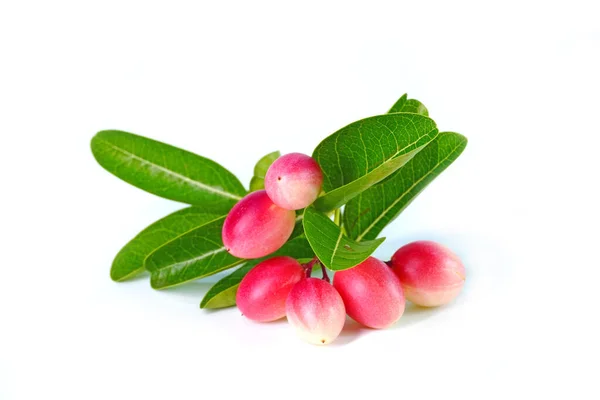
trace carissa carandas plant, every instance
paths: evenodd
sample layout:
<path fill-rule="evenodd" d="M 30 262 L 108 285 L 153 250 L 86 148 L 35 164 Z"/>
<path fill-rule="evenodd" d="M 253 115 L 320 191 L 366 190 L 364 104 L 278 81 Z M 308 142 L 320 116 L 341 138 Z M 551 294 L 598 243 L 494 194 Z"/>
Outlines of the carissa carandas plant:
<path fill-rule="evenodd" d="M 232 173 L 214 161 L 164 143 L 123 131 L 109 130 L 98 132 L 90 142 L 93 155 L 102 167 L 128 183 L 156 195 L 190 205 L 159 220 L 142 231 L 121 249 L 114 259 L 110 273 L 113 281 L 124 281 L 148 270 L 152 289 L 164 289 L 196 280 L 230 269 L 236 269 L 216 283 L 206 294 L 200 304 L 201 308 L 221 308 L 235 305 L 237 290 L 246 274 L 260 263 L 262 272 L 266 267 L 264 261 L 277 257 L 288 265 L 273 267 L 273 271 L 282 271 L 280 275 L 248 286 L 239 299 L 261 298 L 261 288 L 277 288 L 276 306 L 255 311 L 250 304 L 240 306 L 258 314 L 257 319 L 268 320 L 292 313 L 295 326 L 309 331 L 310 341 L 324 343 L 336 336 L 341 328 L 317 325 L 313 317 L 322 311 L 302 299 L 314 296 L 323 299 L 315 290 L 324 291 L 336 305 L 344 298 L 346 309 L 373 326 L 385 326 L 399 318 L 405 305 L 397 284 L 392 281 L 389 293 L 383 294 L 374 303 L 390 298 L 402 309 L 394 310 L 383 320 L 371 318 L 360 299 L 365 293 L 352 293 L 352 282 L 370 280 L 361 272 L 328 285 L 303 283 L 303 288 L 292 292 L 300 298 L 284 301 L 298 279 L 304 282 L 315 265 L 333 271 L 347 270 L 361 264 L 365 272 L 369 263 L 381 269 L 382 262 L 366 261 L 385 238 L 377 238 L 382 230 L 402 212 L 420 192 L 455 160 L 466 147 L 467 139 L 458 133 L 440 132 L 423 104 L 404 94 L 387 113 L 353 122 L 327 137 L 316 147 L 311 157 L 296 153 L 281 157 L 279 152 L 269 153 L 257 162 L 248 191 Z M 332 292 L 334 286 L 340 288 L 342 297 Z M 396 275 L 381 271 L 387 277 Z M 343 312 L 343 303 L 337 311 Z"/>

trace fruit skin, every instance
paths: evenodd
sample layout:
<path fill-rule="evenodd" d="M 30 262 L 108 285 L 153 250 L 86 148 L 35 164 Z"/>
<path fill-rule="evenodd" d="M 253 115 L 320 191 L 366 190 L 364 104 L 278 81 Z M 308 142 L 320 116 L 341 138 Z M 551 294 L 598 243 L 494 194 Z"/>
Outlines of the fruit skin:
<path fill-rule="evenodd" d="M 295 213 L 277 206 L 270 199 L 264 189 L 248 194 L 234 206 L 225 219 L 222 231 L 222 240 L 228 252 L 236 257 L 250 259 L 263 257 L 279 249 L 289 238 L 294 228 L 295 222 Z"/>
<path fill-rule="evenodd" d="M 349 269 L 335 272 L 333 284 L 343 299 L 348 315 L 359 323 L 371 328 L 382 329 L 393 325 L 402 315 L 405 309 L 405 299 L 400 282 L 392 270 L 383 262 L 373 257 L 369 257 L 359 265 Z"/>
<path fill-rule="evenodd" d="M 400 280 L 407 299 L 420 306 L 431 307 L 447 304 L 457 296 L 463 287 L 465 279 L 465 269 L 459 257 L 446 247 L 438 243 L 430 241 L 417 241 L 408 244 L 397 250 L 391 260 L 392 268 Z"/>
<path fill-rule="evenodd" d="M 286 300 L 294 285 L 306 276 L 300 263 L 291 257 L 280 256 L 268 259 L 258 264 L 247 273 L 240 283 L 236 296 L 236 303 L 243 315 L 252 320 L 262 322 L 273 321 L 285 317 L 286 313 Z"/>
<path fill-rule="evenodd" d="M 345 323 L 346 314 L 343 300 L 335 288 L 330 284 L 320 279 L 314 278 L 307 278 L 302 280 L 293 287 L 286 301 L 286 314 L 289 322 L 295 329 L 298 335 L 307 342 L 318 345 L 328 344 L 338 337 Z"/>
<path fill-rule="evenodd" d="M 295 210 L 302 209 L 313 203 L 319 195 L 323 181 L 323 175 L 321 169 L 316 161 L 312 157 L 299 153 L 290 153 L 277 158 L 269 168 L 265 177 L 265 188 L 269 196 L 273 202 L 283 208 L 290 210 Z"/>

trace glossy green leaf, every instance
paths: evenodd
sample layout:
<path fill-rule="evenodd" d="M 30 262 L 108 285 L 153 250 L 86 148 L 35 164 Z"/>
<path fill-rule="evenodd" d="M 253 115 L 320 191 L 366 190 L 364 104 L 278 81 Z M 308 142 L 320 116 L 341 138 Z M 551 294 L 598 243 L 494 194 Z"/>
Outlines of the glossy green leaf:
<path fill-rule="evenodd" d="M 313 257 L 314 253 L 308 242 L 304 236 L 299 236 L 289 241 L 278 251 L 266 257 L 259 259 L 248 261 L 234 272 L 218 281 L 205 295 L 200 305 L 201 308 L 207 308 L 211 309 L 227 307 L 235 305 L 235 296 L 239 285 L 244 276 L 255 266 L 262 261 L 271 257 L 285 255 L 295 258 L 299 260 Z"/>
<path fill-rule="evenodd" d="M 255 191 L 259 190 L 264 189 L 264 179 L 269 168 L 272 163 L 281 155 L 279 151 L 277 151 L 268 154 L 261 158 L 257 163 L 254 168 L 254 175 L 250 183 L 250 191 Z"/>
<path fill-rule="evenodd" d="M 323 171 L 324 178 L 323 189 L 326 193 L 317 199 L 314 205 L 319 211 L 331 211 L 345 204 L 355 196 L 389 176 L 401 167 L 437 136 L 438 132 L 434 121 L 426 116 L 409 113 L 394 113 L 367 118 L 353 123 L 341 129 L 321 142 L 314 151 L 313 156 Z"/>
<path fill-rule="evenodd" d="M 419 193 L 454 161 L 460 155 L 467 145 L 467 139 L 460 134 L 449 132 L 441 132 L 437 138 L 392 176 L 381 183 L 365 191 L 348 203 L 344 210 L 344 226 L 349 236 L 358 242 L 376 238 L 382 230 L 402 212 Z"/>
<path fill-rule="evenodd" d="M 146 258 L 145 267 L 151 274 L 151 286 L 156 289 L 163 289 L 208 276 L 241 264 L 244 260 L 235 257 L 228 253 L 222 242 L 221 234 L 225 216 L 223 216 L 185 233 L 175 238 L 158 249 Z"/>
<path fill-rule="evenodd" d="M 358 243 L 350 239 L 344 235 L 340 227 L 323 214 L 312 208 L 307 208 L 303 219 L 305 234 L 314 252 L 322 263 L 328 268 L 332 270 L 343 270 L 348 269 L 357 265 L 369 257 L 386 238 L 380 238 L 375 240 Z"/>
<path fill-rule="evenodd" d="M 222 228 L 225 218 L 223 216 L 187 232 L 175 238 L 158 249 L 147 257 L 145 263 L 146 269 L 151 272 L 151 286 L 156 289 L 162 289 L 182 284 L 189 281 L 203 278 L 234 267 L 244 263 L 245 259 L 237 258 L 228 253 L 222 242 Z M 289 240 L 303 234 L 302 228 L 298 227 L 301 223 L 299 218 Z"/>
<path fill-rule="evenodd" d="M 221 203 L 221 205 L 212 209 L 196 207 L 189 207 L 175 212 L 155 222 L 142 231 L 123 247 L 119 252 L 115 258 L 112 265 L 110 274 L 112 279 L 116 281 L 122 281 L 132 277 L 145 270 L 144 265 L 144 261 L 147 256 L 170 240 L 187 231 L 202 225 L 207 222 L 215 219 L 227 213 L 228 209 L 223 206 L 227 203 Z"/>
<path fill-rule="evenodd" d="M 190 204 L 204 206 L 211 206 L 227 202 L 231 207 L 247 193 L 237 178 L 225 168 L 213 161 L 181 149 L 144 137 L 121 131 L 109 130 L 98 132 L 91 141 L 91 148 L 95 158 L 105 169 L 125 181 L 146 191 L 165 198 Z"/>
<path fill-rule="evenodd" d="M 236 296 L 239 285 L 247 273 L 261 261 L 257 260 L 251 260 L 242 265 L 242 266 L 230 274 L 226 276 L 213 285 L 205 295 L 200 304 L 200 308 L 207 309 L 215 309 L 233 306 L 236 304 Z"/>
<path fill-rule="evenodd" d="M 419 101 L 415 99 L 408 99 L 407 94 L 404 94 L 392 107 L 387 113 L 396 113 L 401 112 L 421 114 L 421 115 L 428 116 L 429 114 L 427 108 Z"/>

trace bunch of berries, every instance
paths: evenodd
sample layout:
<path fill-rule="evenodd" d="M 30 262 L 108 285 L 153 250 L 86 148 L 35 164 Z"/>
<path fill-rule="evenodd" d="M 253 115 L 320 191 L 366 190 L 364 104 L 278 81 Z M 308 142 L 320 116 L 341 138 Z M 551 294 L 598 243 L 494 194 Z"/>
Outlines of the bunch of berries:
<path fill-rule="evenodd" d="M 335 272 L 332 284 L 322 264 L 323 279 L 310 277 L 314 266 L 320 261 L 316 258 L 305 264 L 286 256 L 273 257 L 261 262 L 248 272 L 239 285 L 235 302 L 245 317 L 255 321 L 266 322 L 286 317 L 300 337 L 313 344 L 329 344 L 342 332 L 347 315 L 366 327 L 380 329 L 389 327 L 399 320 L 404 312 L 405 298 L 420 306 L 431 307 L 447 304 L 457 296 L 464 284 L 465 270 L 459 258 L 445 246 L 429 241 L 418 241 L 406 245 L 397 250 L 389 263 L 370 257 L 355 267 Z M 225 220 L 222 233 L 223 243 L 233 256 L 248 259 L 262 258 L 278 250 L 291 236 L 296 220 L 295 210 L 303 209 L 313 203 L 319 195 L 323 179 L 322 171 L 315 160 L 305 154 L 291 153 L 278 158 L 269 168 L 265 178 L 265 189 L 250 193 L 234 206 Z"/>

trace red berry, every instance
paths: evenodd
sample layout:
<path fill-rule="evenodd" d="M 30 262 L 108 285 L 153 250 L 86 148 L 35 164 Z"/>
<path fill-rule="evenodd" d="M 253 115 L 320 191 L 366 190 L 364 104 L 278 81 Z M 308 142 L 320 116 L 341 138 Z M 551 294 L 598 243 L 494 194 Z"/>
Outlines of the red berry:
<path fill-rule="evenodd" d="M 281 256 L 271 258 L 261 262 L 249 271 L 240 283 L 236 296 L 236 303 L 243 315 L 252 320 L 263 322 L 273 321 L 282 318 L 286 315 L 286 300 L 293 286 L 304 278 L 304 271 L 300 263 L 291 257 Z"/>
<path fill-rule="evenodd" d="M 358 322 L 368 327 L 380 329 L 389 327 L 401 317 L 405 308 L 405 301 L 402 288 L 398 279 L 390 268 L 383 262 L 373 257 L 370 257 L 360 264 L 350 269 L 339 271 L 335 273 L 333 285 L 338 291 L 343 299 L 348 315 Z"/>
<path fill-rule="evenodd" d="M 225 219 L 222 232 L 222 240 L 229 253 L 236 257 L 250 259 L 263 257 L 279 249 L 289 238 L 294 228 L 295 222 L 295 212 L 276 206 L 263 189 L 247 195 L 234 206 Z"/>
<path fill-rule="evenodd" d="M 286 301 L 286 313 L 289 323 L 293 326 L 300 337 L 310 343 L 320 345 L 327 344 L 334 340 L 340 333 L 344 325 L 346 316 L 344 304 L 339 294 L 332 285 L 320 279 L 314 278 L 307 278 L 302 280 L 293 287 Z"/>
<path fill-rule="evenodd" d="M 417 241 L 406 245 L 397 250 L 391 259 L 392 268 L 400 280 L 407 299 L 418 305 L 429 307 L 447 304 L 457 296 L 463 287 L 465 279 L 465 269 L 460 259 L 451 250 L 440 244 L 430 241 Z"/>
<path fill-rule="evenodd" d="M 285 209 L 292 210 L 303 209 L 315 201 L 319 194 L 323 180 L 323 175 L 320 167 L 314 159 L 306 155 L 299 153 L 291 153 L 280 157 L 270 166 L 265 177 L 265 188 L 269 196 L 275 204 Z"/>

